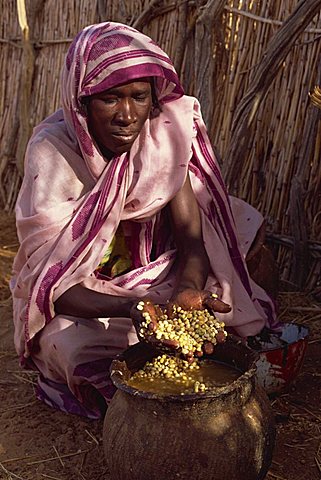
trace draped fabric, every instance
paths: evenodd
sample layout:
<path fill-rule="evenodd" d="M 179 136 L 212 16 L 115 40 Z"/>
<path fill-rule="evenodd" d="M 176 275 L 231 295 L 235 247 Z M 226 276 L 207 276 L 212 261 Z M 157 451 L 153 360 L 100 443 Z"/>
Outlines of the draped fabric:
<path fill-rule="evenodd" d="M 108 22 L 85 28 L 76 38 L 68 51 L 61 79 L 62 108 L 46 119 L 36 127 L 28 145 L 25 162 L 25 175 L 16 206 L 17 230 L 21 246 L 14 263 L 11 285 L 14 304 L 15 346 L 23 361 L 40 353 L 36 338 L 46 335 L 46 329 L 55 318 L 54 301 L 69 288 L 80 283 L 86 287 L 103 293 L 131 297 L 149 296 L 159 303 L 165 302 L 171 295 L 175 282 L 175 266 L 176 248 L 163 214 L 165 207 L 182 187 L 188 174 L 200 208 L 204 243 L 212 266 L 206 287 L 218 293 L 223 300 L 232 306 L 232 311 L 220 317 L 241 336 L 254 335 L 265 325 L 272 326 L 274 321 L 273 305 L 266 293 L 249 279 L 244 258 L 262 221 L 261 214 L 240 200 L 231 199 L 228 195 L 203 122 L 198 100 L 184 94 L 171 60 L 150 38 L 125 25 Z M 147 120 L 129 152 L 107 162 L 89 132 L 83 98 L 129 81 L 152 76 L 161 112 Z M 132 270 L 113 279 L 99 275 L 96 271 L 121 222 L 127 238 L 131 237 Z M 235 217 L 242 234 L 238 236 Z M 107 331 L 110 325 L 106 318 L 104 324 Z M 132 331 L 131 342 L 137 341 Z M 119 341 L 121 349 L 127 346 Z"/>

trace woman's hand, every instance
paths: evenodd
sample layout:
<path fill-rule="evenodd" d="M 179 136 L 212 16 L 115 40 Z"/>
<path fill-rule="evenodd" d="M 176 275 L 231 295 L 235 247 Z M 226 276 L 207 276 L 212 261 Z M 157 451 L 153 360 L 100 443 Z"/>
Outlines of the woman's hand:
<path fill-rule="evenodd" d="M 184 310 L 202 310 L 207 308 L 213 312 L 226 313 L 231 312 L 231 307 L 227 304 L 220 300 L 217 295 L 210 292 L 206 290 L 198 290 L 190 288 L 187 288 L 176 295 L 176 296 L 169 304 L 167 308 L 170 317 L 172 312 L 172 308 L 174 304 L 180 306 Z"/>
<path fill-rule="evenodd" d="M 187 311 L 207 309 L 212 312 L 227 313 L 231 311 L 231 307 L 227 304 L 218 298 L 218 296 L 206 290 L 198 290 L 189 288 L 178 293 L 174 299 L 169 304 L 167 308 L 168 316 L 171 318 L 173 314 L 173 309 L 174 305 L 178 306 Z M 214 344 L 208 341 L 204 341 L 202 349 L 205 354 L 212 354 L 214 350 Z M 221 343 L 225 341 L 225 336 L 223 332 L 219 332 L 216 337 L 218 343 Z M 201 352 L 199 352 L 197 356 L 201 356 Z"/>
<path fill-rule="evenodd" d="M 231 309 L 230 306 L 218 299 L 217 295 L 213 294 L 208 291 L 200 291 L 193 289 L 185 289 L 169 302 L 164 309 L 146 299 L 136 303 L 131 310 L 131 316 L 139 338 L 152 344 L 158 348 L 162 348 L 173 350 L 178 350 L 180 346 L 178 341 L 170 339 L 161 339 L 157 338 L 158 323 L 158 319 L 166 313 L 169 319 L 173 319 L 175 310 L 180 306 L 182 310 L 189 311 L 207 309 L 212 312 L 228 313 Z M 202 347 L 202 351 L 197 351 L 197 356 L 213 353 L 214 347 L 213 342 L 205 341 Z M 225 335 L 223 330 L 217 333 L 216 338 L 218 343 L 225 341 Z M 148 318 L 147 324 L 148 334 L 142 332 L 143 322 L 145 323 Z M 193 351 L 185 357 L 193 358 Z"/>
<path fill-rule="evenodd" d="M 177 349 L 179 345 L 177 341 L 164 339 L 160 340 L 156 338 L 156 334 L 158 325 L 158 319 L 163 313 L 160 307 L 149 300 L 145 299 L 138 302 L 134 304 L 131 310 L 131 317 L 139 339 L 146 341 L 157 347 L 164 347 L 173 350 Z M 149 318 L 148 329 L 150 333 L 149 335 L 144 335 L 141 333 L 142 323 L 146 321 L 146 316 Z"/>

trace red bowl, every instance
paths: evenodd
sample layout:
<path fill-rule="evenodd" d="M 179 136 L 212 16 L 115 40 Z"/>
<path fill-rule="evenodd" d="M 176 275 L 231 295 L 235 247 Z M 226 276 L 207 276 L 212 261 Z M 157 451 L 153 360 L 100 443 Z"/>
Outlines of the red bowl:
<path fill-rule="evenodd" d="M 293 323 L 285 323 L 281 333 L 270 335 L 271 342 L 261 344 L 261 348 L 258 350 L 259 358 L 256 363 L 257 369 L 257 376 L 259 384 L 265 389 L 268 394 L 274 394 L 286 391 L 290 385 L 297 377 L 303 364 L 304 358 L 308 343 L 308 338 L 309 330 L 305 326 Z"/>

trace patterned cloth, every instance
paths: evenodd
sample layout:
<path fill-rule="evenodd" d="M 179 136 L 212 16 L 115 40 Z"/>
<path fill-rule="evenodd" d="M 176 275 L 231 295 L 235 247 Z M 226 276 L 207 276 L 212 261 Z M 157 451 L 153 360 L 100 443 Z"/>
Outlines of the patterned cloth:
<path fill-rule="evenodd" d="M 127 26 L 115 23 L 105 23 L 86 27 L 76 38 L 69 49 L 62 75 L 62 108 L 37 126 L 27 148 L 24 179 L 16 206 L 17 229 L 21 245 L 14 264 L 11 286 L 14 304 L 15 344 L 23 365 L 36 367 L 41 373 L 37 395 L 49 404 L 67 411 L 82 413 L 95 418 L 101 416 L 100 399 L 110 397 L 110 383 L 107 368 L 111 358 L 137 340 L 130 318 L 86 319 L 56 315 L 53 302 L 73 285 L 80 284 L 99 292 L 127 297 L 138 297 L 147 295 L 158 303 L 164 302 L 171 296 L 175 282 L 175 248 L 170 230 L 164 218 L 163 209 L 182 187 L 188 174 L 200 208 L 204 243 L 212 267 L 206 286 L 233 307 L 232 311 L 220 317 L 241 336 L 256 335 L 265 325 L 272 326 L 274 321 L 273 305 L 266 293 L 249 278 L 244 259 L 262 221 L 261 215 L 242 201 L 229 198 L 210 144 L 197 100 L 184 94 L 171 60 L 150 38 Z M 160 115 L 147 120 L 128 154 L 123 154 L 107 163 L 89 133 L 86 112 L 81 101 L 83 97 L 103 91 L 118 84 L 148 76 L 154 77 L 156 94 L 162 109 Z M 114 278 L 98 275 L 95 271 L 121 223 L 130 242 L 132 270 Z M 237 211 L 236 220 L 243 230 L 239 239 L 232 210 Z M 73 399 L 67 402 L 66 395 Z"/>

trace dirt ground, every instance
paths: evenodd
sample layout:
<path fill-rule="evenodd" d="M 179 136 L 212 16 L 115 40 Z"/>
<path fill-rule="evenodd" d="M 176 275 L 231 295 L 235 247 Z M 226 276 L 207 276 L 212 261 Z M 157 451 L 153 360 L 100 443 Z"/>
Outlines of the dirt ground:
<path fill-rule="evenodd" d="M 22 479 L 27 480 L 112 480 L 103 457 L 102 432 L 102 422 L 89 420 L 55 411 L 35 399 L 33 391 L 35 380 L 35 373 L 20 370 L 13 345 L 12 310 L 8 285 L 11 263 L 17 248 L 14 223 L 14 218 L 0 212 L 1 227 L 0 232 L 0 366 L 0 480 Z M 283 321 L 294 321 L 310 326 L 309 345 L 303 368 L 296 382 L 288 392 L 271 401 L 277 422 L 277 439 L 272 466 L 265 480 L 321 480 L 321 423 L 320 400 L 321 354 L 320 350 L 321 334 L 321 306 L 304 294 L 282 293 L 280 297 L 280 316 Z"/>

